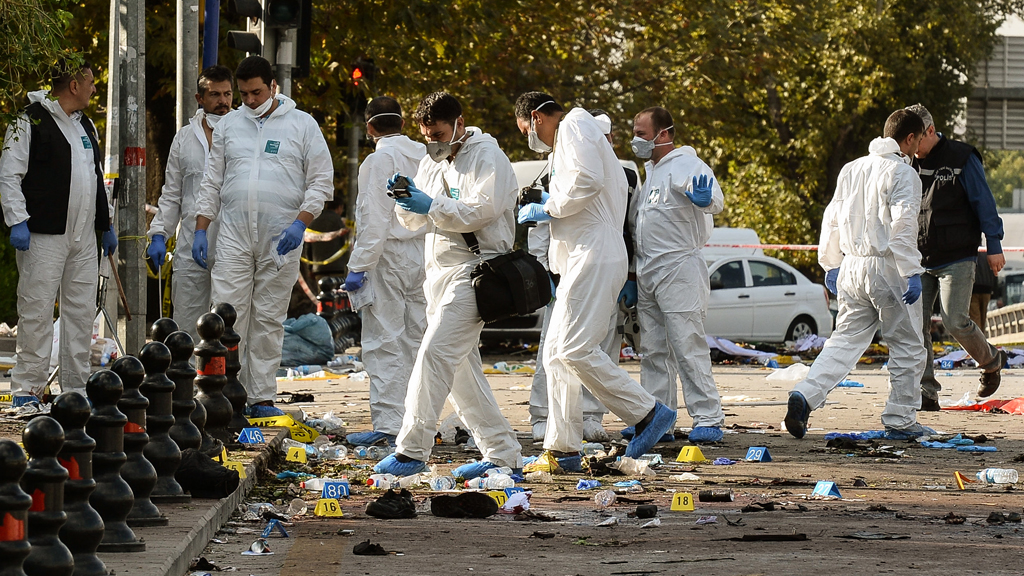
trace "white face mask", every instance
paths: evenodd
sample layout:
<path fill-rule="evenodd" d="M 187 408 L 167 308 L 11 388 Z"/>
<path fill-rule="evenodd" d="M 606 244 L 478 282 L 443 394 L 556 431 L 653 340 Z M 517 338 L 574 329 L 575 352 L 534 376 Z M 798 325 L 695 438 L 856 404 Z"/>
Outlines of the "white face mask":
<path fill-rule="evenodd" d="M 554 102 L 552 99 L 541 104 L 531 112 L 530 127 L 528 134 L 528 146 L 532 151 L 540 153 L 547 153 L 551 151 L 552 147 L 542 141 L 535 130 L 535 121 L 532 115 L 532 112 L 537 112 L 546 105 Z"/>
<path fill-rule="evenodd" d="M 397 113 L 382 113 L 373 116 L 366 121 L 367 127 L 376 119 L 380 117 L 387 116 L 395 116 L 402 119 L 402 115 Z M 380 140 L 392 136 L 396 136 L 400 134 L 390 134 L 377 136 L 371 135 L 368 130 L 366 136 L 369 141 L 376 143 Z"/>
<path fill-rule="evenodd" d="M 271 97 L 266 100 L 262 105 L 255 109 L 248 107 L 250 106 L 244 105 L 241 107 L 245 112 L 247 116 L 253 119 L 259 118 L 265 115 L 270 110 L 273 105 L 275 98 Z"/>
<path fill-rule="evenodd" d="M 463 137 L 456 141 L 455 137 L 458 127 L 458 118 L 454 124 L 452 139 L 448 142 L 427 142 L 426 147 L 427 154 L 433 161 L 440 162 L 452 155 L 452 145 L 460 143 L 464 141 L 468 135 L 468 131 L 464 133 Z"/>
<path fill-rule="evenodd" d="M 219 121 L 223 119 L 223 116 L 210 113 L 204 113 L 204 117 L 207 123 L 212 127 L 216 125 Z"/>
<path fill-rule="evenodd" d="M 631 147 L 634 153 L 638 158 L 645 159 L 651 158 L 654 149 L 659 146 L 672 146 L 673 142 L 669 142 L 657 144 L 654 141 L 660 133 L 668 130 L 674 127 L 674 125 L 658 132 L 656 136 L 650 140 L 646 140 L 636 135 L 631 142 Z"/>

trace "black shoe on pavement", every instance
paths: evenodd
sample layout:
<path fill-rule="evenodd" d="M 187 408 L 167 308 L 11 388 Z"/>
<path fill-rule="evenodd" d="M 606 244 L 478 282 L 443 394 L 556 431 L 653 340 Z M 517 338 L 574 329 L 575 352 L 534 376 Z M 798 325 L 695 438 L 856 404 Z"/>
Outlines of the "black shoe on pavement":
<path fill-rule="evenodd" d="M 922 396 L 921 402 L 921 406 L 918 411 L 940 411 L 941 407 L 937 398 L 933 398 Z"/>
<path fill-rule="evenodd" d="M 375 501 L 368 503 L 365 510 L 366 514 L 375 517 L 383 519 L 397 519 L 412 518 L 416 516 L 415 503 L 410 492 L 404 489 L 397 493 L 393 490 L 389 490 Z"/>
<path fill-rule="evenodd" d="M 981 383 L 977 392 L 978 396 L 984 398 L 993 395 L 999 387 L 1001 382 L 1001 371 L 1007 361 L 1007 356 L 1005 352 L 1000 350 L 997 354 L 997 358 L 999 362 L 996 370 L 992 372 L 986 372 L 981 375 Z"/>
<path fill-rule="evenodd" d="M 811 411 L 805 398 L 800 392 L 791 392 L 789 396 L 787 413 L 785 417 L 784 422 L 788 432 L 797 439 L 803 438 L 806 434 L 810 411 Z"/>
<path fill-rule="evenodd" d="M 485 518 L 495 514 L 498 510 L 497 502 L 493 498 L 482 492 L 464 492 L 456 496 L 446 495 L 439 495 L 431 498 L 431 512 L 434 516 L 452 518 Z"/>

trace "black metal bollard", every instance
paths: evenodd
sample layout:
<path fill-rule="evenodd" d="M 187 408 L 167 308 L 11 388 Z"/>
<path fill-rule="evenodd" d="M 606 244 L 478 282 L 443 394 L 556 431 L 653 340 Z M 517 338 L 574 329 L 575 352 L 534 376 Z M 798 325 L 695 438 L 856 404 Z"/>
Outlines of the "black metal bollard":
<path fill-rule="evenodd" d="M 23 431 L 23 443 L 29 456 L 28 466 L 21 480 L 21 488 L 32 497 L 32 505 L 29 509 L 25 531 L 32 549 L 23 563 L 26 576 L 72 576 L 74 569 L 74 561 L 71 551 L 58 539 L 58 533 L 68 518 L 63 508 L 64 494 L 64 484 L 69 475 L 56 458 L 64 442 L 64 431 L 57 421 L 47 416 L 39 416 L 32 420 Z"/>
<path fill-rule="evenodd" d="M 151 326 L 151 338 L 153 342 L 164 342 L 168 335 L 179 330 L 177 323 L 172 318 L 163 317 L 156 320 Z"/>
<path fill-rule="evenodd" d="M 232 415 L 227 427 L 233 437 L 250 424 L 243 414 L 247 404 L 247 392 L 236 376 L 240 370 L 239 347 L 241 337 L 233 328 L 237 317 L 235 309 L 229 303 L 219 303 L 214 307 L 213 312 L 221 317 L 225 326 L 224 332 L 220 339 L 221 343 L 226 347 L 225 366 L 226 383 L 222 392 L 232 405 Z"/>
<path fill-rule="evenodd" d="M 69 476 L 64 489 L 64 509 L 67 515 L 67 522 L 60 528 L 59 537 L 72 553 L 74 560 L 74 576 L 106 576 L 108 572 L 104 564 L 95 554 L 103 537 L 104 525 L 102 518 L 89 503 L 89 497 L 97 486 L 93 474 L 93 454 L 97 442 L 87 434 L 85 428 L 92 412 L 87 398 L 79 392 L 71 391 L 62 394 L 55 399 L 51 409 L 51 415 L 65 430 L 65 441 L 57 457 L 59 462 L 68 472 Z"/>
<path fill-rule="evenodd" d="M 124 431 L 124 448 L 126 456 L 126 463 L 121 469 L 121 475 L 131 488 L 134 495 L 133 506 L 127 518 L 128 525 L 133 527 L 162 526 L 167 524 L 168 520 L 153 503 L 150 497 L 157 480 L 156 468 L 143 456 L 143 450 L 150 440 L 146 428 L 146 411 L 150 402 L 138 391 L 145 375 L 143 364 L 134 356 L 123 356 L 113 363 L 112 369 L 121 379 L 124 391 L 117 403 L 117 407 L 128 419 Z"/>
<path fill-rule="evenodd" d="M 317 314 L 321 317 L 328 321 L 333 317 L 336 311 L 335 295 L 334 292 L 337 287 L 335 277 L 323 277 L 318 282 L 319 292 L 316 297 L 317 305 Z"/>
<path fill-rule="evenodd" d="M 93 472 L 97 486 L 89 498 L 89 503 L 100 515 L 104 524 L 103 538 L 98 548 L 98 552 L 141 552 L 145 550 L 145 543 L 140 541 L 124 521 L 133 507 L 134 497 L 131 488 L 121 476 L 121 470 L 127 460 L 124 451 L 124 434 L 127 417 L 118 409 L 117 404 L 123 392 L 123 385 L 118 375 L 111 370 L 101 370 L 92 374 L 87 383 L 86 389 L 88 398 L 93 404 L 92 412 L 86 426 L 86 433 L 96 441 L 96 448 L 93 454 Z"/>
<path fill-rule="evenodd" d="M 179 503 L 192 501 L 173 477 L 181 462 L 181 451 L 168 433 L 174 422 L 172 411 L 172 401 L 175 385 L 165 374 L 171 362 L 171 353 L 165 344 L 153 341 L 145 345 L 140 352 L 139 358 L 144 367 L 146 375 L 140 387 L 141 393 L 148 399 L 149 403 L 146 413 L 146 427 L 149 434 L 149 441 L 143 449 L 143 456 L 156 468 L 157 480 L 150 497 L 154 501 L 160 503 Z"/>
<path fill-rule="evenodd" d="M 205 407 L 207 415 L 205 430 L 208 435 L 218 441 L 219 446 L 207 444 L 205 439 L 200 451 L 214 459 L 223 449 L 223 443 L 232 441 L 232 435 L 226 430 L 232 415 L 232 405 L 222 392 L 227 381 L 225 374 L 226 366 L 225 357 L 227 350 L 219 341 L 224 331 L 224 320 L 215 313 L 205 313 L 197 322 L 197 330 L 201 339 L 195 349 L 197 377 L 195 383 L 199 390 L 195 399 Z"/>
<path fill-rule="evenodd" d="M 31 547 L 26 536 L 26 526 L 29 508 L 32 504 L 32 498 L 21 489 L 20 482 L 27 466 L 26 454 L 14 441 L 0 438 L 0 576 L 25 576 L 23 566 L 25 558 L 29 555 Z"/>
<path fill-rule="evenodd" d="M 194 341 L 186 331 L 177 331 L 167 336 L 164 342 L 170 351 L 172 360 L 166 374 L 175 384 L 175 390 L 172 399 L 172 412 L 174 416 L 174 423 L 168 433 L 182 452 L 190 448 L 199 449 L 203 440 L 202 433 L 195 423 L 193 415 L 197 410 L 194 398 L 194 382 L 196 375 L 195 369 L 188 363 L 193 353 Z M 202 412 L 202 422 L 205 423 L 205 411 Z"/>

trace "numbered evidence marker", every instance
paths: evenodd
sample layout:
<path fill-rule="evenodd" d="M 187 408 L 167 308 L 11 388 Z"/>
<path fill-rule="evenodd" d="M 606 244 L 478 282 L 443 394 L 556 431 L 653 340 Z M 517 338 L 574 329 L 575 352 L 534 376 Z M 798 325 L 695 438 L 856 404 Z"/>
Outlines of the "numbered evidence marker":
<path fill-rule="evenodd" d="M 842 497 L 834 481 L 818 481 L 816 484 L 811 496 L 813 497 L 824 498 L 833 497 L 841 499 Z"/>
<path fill-rule="evenodd" d="M 322 489 L 321 499 L 329 499 L 336 500 L 342 498 L 348 498 L 350 494 L 349 486 L 348 482 L 330 480 L 332 481 L 326 481 Z"/>
<path fill-rule="evenodd" d="M 304 447 L 298 447 L 294 446 L 289 448 L 286 457 L 286 461 L 302 463 L 307 463 L 307 457 L 306 452 Z"/>
<path fill-rule="evenodd" d="M 308 443 L 312 442 L 320 435 L 317 431 L 310 427 L 302 423 L 293 421 L 293 424 L 289 427 L 291 439 L 299 442 Z"/>
<path fill-rule="evenodd" d="M 496 501 L 501 508 L 513 494 L 526 491 L 521 487 L 512 487 L 510 488 L 506 488 L 502 490 L 494 490 L 486 492 L 486 494 Z"/>
<path fill-rule="evenodd" d="M 237 471 L 240 479 L 245 479 L 247 476 L 245 472 L 245 468 L 243 463 L 236 461 L 225 461 L 222 465 L 226 468 Z"/>
<path fill-rule="evenodd" d="M 317 502 L 314 512 L 315 516 L 328 517 L 343 517 L 343 513 L 338 500 L 334 498 L 320 498 Z"/>
<path fill-rule="evenodd" d="M 265 444 L 265 438 L 259 428 L 255 427 L 242 428 L 238 439 L 241 444 Z"/>
<path fill-rule="evenodd" d="M 744 460 L 749 461 L 768 462 L 772 462 L 772 458 L 767 448 L 765 447 L 750 447 L 744 459 Z"/>
<path fill-rule="evenodd" d="M 670 511 L 694 511 L 694 501 L 692 493 L 682 492 L 676 492 L 673 496 Z"/>
<path fill-rule="evenodd" d="M 704 462 L 707 460 L 698 446 L 684 446 L 680 452 L 676 460 L 678 462 Z"/>

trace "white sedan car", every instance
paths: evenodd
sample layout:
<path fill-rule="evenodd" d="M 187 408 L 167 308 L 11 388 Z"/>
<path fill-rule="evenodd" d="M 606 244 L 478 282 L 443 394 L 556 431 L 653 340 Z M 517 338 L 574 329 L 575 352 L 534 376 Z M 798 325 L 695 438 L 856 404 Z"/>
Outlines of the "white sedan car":
<path fill-rule="evenodd" d="M 705 324 L 705 334 L 733 340 L 769 342 L 795 341 L 805 335 L 814 334 L 825 337 L 832 333 L 833 319 L 828 307 L 829 297 L 825 287 L 812 282 L 793 267 L 775 258 L 757 255 L 722 258 L 709 263 L 709 274 L 711 293 Z"/>

